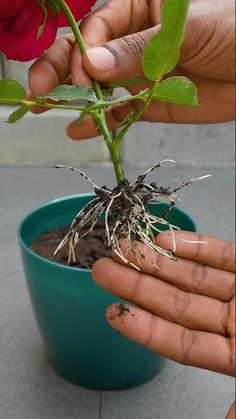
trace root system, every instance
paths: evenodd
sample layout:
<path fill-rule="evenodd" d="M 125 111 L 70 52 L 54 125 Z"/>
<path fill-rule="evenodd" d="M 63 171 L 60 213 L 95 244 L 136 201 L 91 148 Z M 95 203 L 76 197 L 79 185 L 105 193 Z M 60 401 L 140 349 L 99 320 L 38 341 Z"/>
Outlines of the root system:
<path fill-rule="evenodd" d="M 88 177 L 88 176 L 76 168 L 58 165 L 54 168 L 66 168 L 78 173 L 86 179 L 93 186 L 95 194 L 95 198 L 82 208 L 72 222 L 68 232 L 55 251 L 55 255 L 68 241 L 69 247 L 68 264 L 75 262 L 75 248 L 79 241 L 95 228 L 94 227 L 100 218 L 104 216 L 106 243 L 118 256 L 124 262 L 140 270 L 140 258 L 146 259 L 146 250 L 149 248 L 171 259 L 175 259 L 176 242 L 175 237 L 175 231 L 180 229 L 168 221 L 168 216 L 174 206 L 179 199 L 177 192 L 182 188 L 196 181 L 208 177 L 209 175 L 197 178 L 192 178 L 175 188 L 159 186 L 155 183 L 147 183 L 146 178 L 147 174 L 155 169 L 160 167 L 163 162 L 176 163 L 170 159 L 160 161 L 140 175 L 132 186 L 127 179 L 122 180 L 115 188 L 111 190 L 105 186 L 101 187 L 94 184 Z M 172 244 L 171 249 L 167 250 L 160 247 L 155 243 L 155 235 L 161 231 L 161 225 L 170 230 L 172 238 Z M 163 200 L 169 202 L 169 208 L 159 217 L 151 214 L 146 206 L 151 203 L 157 205 L 163 204 Z M 127 253 L 122 251 L 119 240 L 124 237 L 128 242 Z M 130 263 L 127 257 L 129 250 L 135 255 L 135 263 Z M 137 247 L 137 242 L 141 242 L 144 246 L 144 251 L 140 252 Z M 147 261 L 153 264 L 158 269 L 155 262 Z"/>

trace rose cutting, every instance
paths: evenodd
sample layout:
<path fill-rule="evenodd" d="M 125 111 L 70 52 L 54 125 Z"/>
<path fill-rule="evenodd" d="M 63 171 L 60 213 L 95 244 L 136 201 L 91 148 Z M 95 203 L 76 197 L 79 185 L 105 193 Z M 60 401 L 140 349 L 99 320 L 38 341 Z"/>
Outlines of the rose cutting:
<path fill-rule="evenodd" d="M 116 99 L 112 98 L 113 89 L 120 84 L 104 89 L 96 80 L 92 81 L 93 87 L 74 85 L 61 85 L 46 95 L 29 100 L 23 88 L 14 80 L 1 80 L 2 92 L 0 96 L 0 102 L 21 106 L 9 117 L 8 122 L 13 123 L 20 119 L 35 105 L 49 109 L 66 109 L 79 112 L 78 125 L 85 115 L 91 115 L 109 150 L 118 185 L 111 191 L 105 186 L 101 188 L 90 181 L 94 188 L 96 198 L 78 214 L 72 222 L 70 230 L 56 250 L 69 243 L 69 262 L 74 262 L 74 249 L 82 237 L 93 229 L 102 213 L 105 215 L 106 242 L 126 263 L 127 259 L 119 246 L 119 238 L 127 237 L 132 252 L 136 253 L 134 239 L 138 238 L 144 245 L 150 247 L 172 259 L 175 251 L 175 226 L 168 222 L 168 215 L 178 199 L 177 191 L 197 179 L 192 179 L 176 187 L 163 187 L 155 183 L 149 184 L 145 180 L 148 173 L 163 163 L 159 162 L 139 177 L 132 186 L 126 178 L 121 158 L 121 146 L 123 139 L 134 122 L 138 121 L 153 100 L 163 101 L 190 106 L 198 106 L 196 86 L 185 77 L 166 77 L 175 67 L 179 59 L 181 45 L 183 41 L 187 14 L 189 4 L 188 0 L 166 0 L 161 9 L 161 28 L 148 42 L 143 55 L 143 74 L 150 87 L 142 90 L 136 95 L 126 95 Z M 8 58 L 24 61 L 38 56 L 51 45 L 55 38 L 58 27 L 70 25 L 81 54 L 86 53 L 86 46 L 77 23 L 91 8 L 95 0 L 21 0 L 13 2 L 12 7 L 5 1 L 0 5 L 0 48 Z M 112 105 L 135 100 L 143 104 L 137 111 L 132 111 L 122 123 L 114 138 L 107 125 L 106 116 L 106 109 Z M 164 227 L 170 229 L 172 234 L 172 247 L 168 253 L 155 245 L 154 232 L 158 232 Z M 147 210 L 148 201 L 163 197 L 170 205 L 169 210 L 164 212 L 162 217 L 153 217 Z M 137 254 L 137 263 L 132 265 L 139 270 L 139 259 Z M 70 168 L 84 176 L 89 178 L 78 170 Z M 123 212 L 118 211 L 119 207 L 123 208 Z M 130 83 L 126 79 L 125 84 Z M 168 159 L 164 161 L 174 162 Z"/>

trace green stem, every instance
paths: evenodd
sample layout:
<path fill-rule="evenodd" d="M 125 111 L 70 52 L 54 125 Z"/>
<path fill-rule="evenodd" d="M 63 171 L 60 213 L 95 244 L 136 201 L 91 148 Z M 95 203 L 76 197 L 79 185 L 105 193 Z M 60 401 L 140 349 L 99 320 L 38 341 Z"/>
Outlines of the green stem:
<path fill-rule="evenodd" d="M 62 105 L 58 105 L 54 103 L 51 104 L 46 102 L 47 101 L 41 102 L 37 101 L 20 100 L 22 101 L 15 101 L 15 104 L 20 104 L 31 107 L 35 106 L 39 106 L 48 109 L 52 109 L 69 110 L 78 111 L 82 112 L 85 111 L 86 108 L 80 108 L 76 106 Z M 10 103 L 9 100 L 8 103 Z M 4 103 L 6 103 L 5 101 Z"/>
<path fill-rule="evenodd" d="M 161 80 L 162 79 L 158 79 L 155 83 L 150 91 L 149 95 L 147 97 L 144 105 L 139 111 L 134 113 L 128 120 L 128 121 L 125 125 L 118 133 L 113 143 L 114 143 L 115 147 L 119 148 L 124 137 L 126 133 L 132 125 L 134 123 L 140 120 L 141 117 L 145 112 L 150 105 L 151 101 L 152 101 L 153 95 L 154 92 Z"/>
<path fill-rule="evenodd" d="M 118 184 L 124 177 L 124 172 L 120 156 L 120 148 L 113 144 L 113 139 L 109 130 L 107 126 L 105 115 L 105 110 L 102 108 L 92 114 L 102 135 L 108 147 L 114 167 L 115 172 Z M 82 54 L 86 52 L 86 46 L 79 28 L 75 19 L 70 9 L 67 4 L 64 0 L 54 0 L 61 10 L 66 17 L 71 28 L 73 32 L 77 43 L 79 47 Z M 103 94 L 100 86 L 97 80 L 93 80 L 93 85 L 98 99 L 103 101 Z"/>

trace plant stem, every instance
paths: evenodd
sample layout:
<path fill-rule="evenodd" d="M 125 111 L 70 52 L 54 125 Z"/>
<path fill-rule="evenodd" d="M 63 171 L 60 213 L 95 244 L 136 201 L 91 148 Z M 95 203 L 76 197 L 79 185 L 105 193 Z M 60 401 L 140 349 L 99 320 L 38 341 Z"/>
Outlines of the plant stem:
<path fill-rule="evenodd" d="M 138 121 L 147 109 L 149 106 L 152 100 L 153 94 L 154 92 L 161 80 L 159 80 L 159 79 L 155 81 L 155 83 L 150 91 L 149 95 L 147 97 L 144 105 L 139 111 L 134 113 L 129 119 L 127 123 L 125 125 L 118 133 L 115 139 L 114 140 L 114 145 L 119 148 L 124 137 L 126 133 L 132 125 L 134 123 Z"/>
<path fill-rule="evenodd" d="M 116 177 L 118 184 L 124 177 L 124 172 L 120 156 L 120 148 L 114 145 L 112 136 L 107 126 L 105 114 L 105 110 L 102 108 L 92 114 L 99 130 L 103 136 L 109 150 L 115 171 Z M 77 43 L 79 47 L 82 54 L 86 53 L 86 46 L 79 28 L 75 19 L 70 9 L 67 4 L 64 0 L 54 0 L 61 10 L 67 19 L 70 26 L 74 34 Z M 99 100 L 104 100 L 103 93 L 98 81 L 93 80 L 94 89 Z"/>

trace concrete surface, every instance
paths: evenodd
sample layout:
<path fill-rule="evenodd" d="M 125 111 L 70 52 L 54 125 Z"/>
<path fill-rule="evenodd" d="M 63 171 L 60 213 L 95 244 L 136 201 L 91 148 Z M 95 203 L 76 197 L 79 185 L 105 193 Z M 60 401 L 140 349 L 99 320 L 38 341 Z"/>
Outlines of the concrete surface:
<path fill-rule="evenodd" d="M 0 293 L 0 419 L 167 419 L 223 419 L 234 397 L 233 378 L 168 362 L 163 371 L 153 380 L 137 388 L 116 392 L 102 392 L 84 389 L 70 384 L 55 374 L 48 362 L 36 327 L 27 292 L 17 244 L 16 229 L 21 218 L 29 211 L 46 201 L 60 196 L 88 191 L 90 188 L 83 179 L 70 172 L 54 170 L 47 167 L 0 167 Z M 195 184 L 183 191 L 183 206 L 192 214 L 199 226 L 199 231 L 229 239 L 234 239 L 234 172 L 231 168 L 211 169 L 186 169 L 178 168 L 164 168 L 158 171 L 160 182 L 166 184 L 211 172 L 212 178 Z M 90 166 L 82 169 L 99 184 L 111 184 L 111 167 Z M 126 172 L 131 179 L 138 175 L 138 169 L 131 169 Z M 153 179 L 158 175 L 152 174 Z"/>
<path fill-rule="evenodd" d="M 177 161 L 181 166 L 192 167 L 233 167 L 235 155 L 234 150 L 235 145 L 234 124 L 233 122 L 228 123 L 200 125 L 158 124 L 153 124 L 140 122 L 133 126 L 126 136 L 123 145 L 123 159 L 127 165 L 142 166 L 144 162 L 155 163 L 156 155 L 160 159 L 171 158 Z"/>

